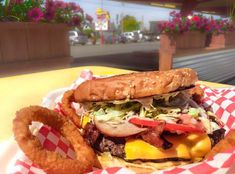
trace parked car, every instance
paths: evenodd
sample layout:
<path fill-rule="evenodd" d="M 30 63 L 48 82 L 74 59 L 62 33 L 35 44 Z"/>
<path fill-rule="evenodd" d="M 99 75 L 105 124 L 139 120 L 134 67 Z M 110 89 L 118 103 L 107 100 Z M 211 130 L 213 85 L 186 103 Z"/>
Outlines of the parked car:
<path fill-rule="evenodd" d="M 151 33 L 144 33 L 143 36 L 143 40 L 146 41 L 154 41 L 154 39 L 155 39 L 153 34 Z"/>
<path fill-rule="evenodd" d="M 133 33 L 134 37 L 133 35 L 134 39 L 134 42 L 136 42 L 140 40 L 139 32 L 135 31 Z"/>
<path fill-rule="evenodd" d="M 127 39 L 128 41 L 133 42 L 137 42 L 139 39 L 138 33 L 136 32 L 124 32 L 123 34 Z"/>
<path fill-rule="evenodd" d="M 118 37 L 118 43 L 126 43 L 128 41 L 126 37 L 122 34 L 121 33 Z"/>
<path fill-rule="evenodd" d="M 127 42 L 127 38 L 122 34 L 118 35 L 113 33 L 114 32 L 104 32 L 104 40 L 106 44 L 122 43 L 126 43 Z"/>
<path fill-rule="evenodd" d="M 118 39 L 116 35 L 111 34 L 109 35 L 104 35 L 104 40 L 106 44 L 111 44 L 116 43 Z"/>
<path fill-rule="evenodd" d="M 117 37 L 114 33 L 113 35 L 113 32 L 105 31 L 107 32 L 103 32 L 104 39 L 104 43 L 107 44 L 112 44 L 117 42 Z"/>
<path fill-rule="evenodd" d="M 84 45 L 88 42 L 88 37 L 82 33 L 78 31 L 69 31 L 69 41 L 71 45 L 79 44 Z"/>
<path fill-rule="evenodd" d="M 138 33 L 139 41 L 143 40 L 143 32 L 139 30 L 135 32 L 137 32 Z"/>

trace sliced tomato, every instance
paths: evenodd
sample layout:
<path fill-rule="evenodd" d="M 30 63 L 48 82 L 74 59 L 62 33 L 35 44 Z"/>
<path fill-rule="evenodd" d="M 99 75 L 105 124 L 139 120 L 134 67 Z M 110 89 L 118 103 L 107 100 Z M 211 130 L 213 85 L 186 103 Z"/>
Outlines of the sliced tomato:
<path fill-rule="evenodd" d="M 164 130 L 167 131 L 173 132 L 192 133 L 203 133 L 205 132 L 202 128 L 190 126 L 190 125 L 181 124 L 171 123 L 165 123 Z M 162 125 L 163 121 L 159 121 L 147 119 L 137 118 L 139 117 L 132 117 L 134 118 L 130 118 L 129 121 L 131 123 L 140 126 L 155 127 L 161 125 Z"/>
<path fill-rule="evenodd" d="M 166 123 L 164 129 L 164 130 L 172 132 L 179 131 L 193 133 L 203 133 L 206 132 L 202 129 L 197 127 L 193 127 L 188 125 L 182 124 Z"/>
<path fill-rule="evenodd" d="M 144 119 L 135 117 L 131 118 L 129 120 L 130 123 L 140 126 L 155 127 L 162 123 L 161 121 L 157 121 L 148 119 Z"/>

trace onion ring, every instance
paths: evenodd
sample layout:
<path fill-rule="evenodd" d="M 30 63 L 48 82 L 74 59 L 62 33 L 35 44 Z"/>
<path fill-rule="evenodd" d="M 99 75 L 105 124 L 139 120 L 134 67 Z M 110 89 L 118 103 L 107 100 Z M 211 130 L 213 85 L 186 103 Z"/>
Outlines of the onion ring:
<path fill-rule="evenodd" d="M 31 106 L 22 109 L 16 113 L 16 117 L 13 121 L 13 130 L 15 138 L 18 144 L 25 154 L 32 162 L 36 164 L 49 174 L 53 174 L 55 173 L 59 174 L 76 173 L 82 173 L 92 171 L 92 166 L 101 167 L 101 166 L 94 152 L 91 147 L 89 147 L 81 135 L 79 131 L 76 126 L 66 119 L 55 112 L 46 108 L 38 106 Z M 69 140 L 73 147 L 76 154 L 76 159 L 74 160 L 62 157 L 61 155 L 55 152 L 46 150 L 42 146 L 40 142 L 30 131 L 29 126 L 33 121 L 37 121 L 50 126 L 57 131 L 68 140 Z"/>
<path fill-rule="evenodd" d="M 74 101 L 74 90 L 68 90 L 70 91 L 66 91 L 63 96 L 62 101 L 61 108 L 63 112 L 65 115 L 65 116 L 69 117 L 69 118 L 77 127 L 81 128 L 81 120 L 80 116 L 76 114 L 76 112 L 74 108 L 72 108 L 71 103 L 72 102 Z"/>

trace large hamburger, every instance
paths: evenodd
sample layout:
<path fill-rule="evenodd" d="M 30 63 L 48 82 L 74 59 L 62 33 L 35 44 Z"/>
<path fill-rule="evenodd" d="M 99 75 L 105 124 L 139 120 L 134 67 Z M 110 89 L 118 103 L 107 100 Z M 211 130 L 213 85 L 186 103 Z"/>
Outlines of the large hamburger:
<path fill-rule="evenodd" d="M 167 71 L 162 71 L 142 72 L 120 75 L 97 79 L 87 81 L 78 86 L 76 90 L 66 92 L 62 100 L 62 110 L 64 114 L 70 116 L 75 124 L 82 129 L 83 136 L 90 145 L 95 151 L 103 167 L 118 166 L 124 166 L 132 169 L 138 172 L 151 172 L 151 171 L 188 163 L 199 161 L 210 151 L 212 147 L 224 137 L 224 132 L 223 125 L 220 121 L 212 112 L 204 110 L 199 104 L 203 93 L 199 87 L 195 87 L 195 82 L 198 80 L 196 72 L 191 69 L 184 68 Z M 68 109 L 68 100 L 72 104 Z"/>

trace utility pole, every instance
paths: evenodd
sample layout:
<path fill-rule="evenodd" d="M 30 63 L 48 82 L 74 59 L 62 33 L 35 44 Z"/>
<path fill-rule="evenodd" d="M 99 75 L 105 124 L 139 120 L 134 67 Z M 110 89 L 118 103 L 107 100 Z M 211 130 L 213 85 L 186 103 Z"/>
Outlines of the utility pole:
<path fill-rule="evenodd" d="M 119 23 L 119 14 L 116 14 L 116 20 L 115 24 L 118 25 Z"/>
<path fill-rule="evenodd" d="M 100 37 L 101 45 L 105 44 L 104 43 L 104 34 L 102 28 L 100 31 Z M 103 0 L 101 0 L 101 8 L 103 12 Z M 103 19 L 102 18 L 102 20 L 103 20 Z"/>
<path fill-rule="evenodd" d="M 122 4 L 122 8 L 121 19 L 121 33 L 125 32 L 124 31 L 123 21 L 124 15 L 123 10 L 124 12 L 124 2 L 120 3 Z"/>
<path fill-rule="evenodd" d="M 139 30 L 143 31 L 144 29 L 144 16 L 142 14 L 142 16 L 141 29 Z"/>

